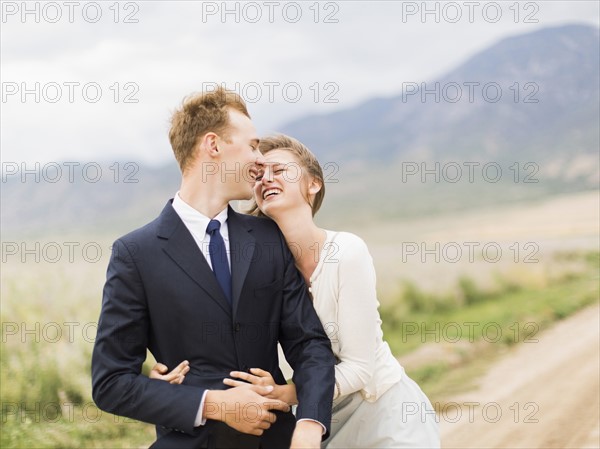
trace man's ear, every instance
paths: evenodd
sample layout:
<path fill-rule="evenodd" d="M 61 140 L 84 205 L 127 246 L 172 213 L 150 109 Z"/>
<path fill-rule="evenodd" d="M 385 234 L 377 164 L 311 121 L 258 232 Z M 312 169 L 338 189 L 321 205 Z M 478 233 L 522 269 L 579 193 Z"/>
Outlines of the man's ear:
<path fill-rule="evenodd" d="M 211 157 L 215 157 L 219 155 L 219 149 L 217 143 L 218 138 L 217 134 L 212 132 L 208 132 L 200 139 L 198 147 L 198 151 L 204 151 L 207 155 Z"/>

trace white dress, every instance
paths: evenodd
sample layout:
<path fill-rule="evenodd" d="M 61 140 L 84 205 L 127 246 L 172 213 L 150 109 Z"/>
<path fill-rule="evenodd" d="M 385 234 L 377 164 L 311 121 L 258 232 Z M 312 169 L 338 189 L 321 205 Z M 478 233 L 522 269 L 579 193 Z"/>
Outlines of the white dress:
<path fill-rule="evenodd" d="M 367 247 L 362 239 L 352 233 L 327 231 L 327 239 L 320 250 L 318 264 L 310 280 L 315 309 L 331 341 L 334 354 L 339 361 L 335 368 L 336 387 L 334 397 L 331 435 L 322 445 L 328 448 L 440 448 L 438 421 L 431 403 L 416 383 L 409 378 L 393 355 L 383 338 L 376 294 L 375 272 L 373 262 Z"/>

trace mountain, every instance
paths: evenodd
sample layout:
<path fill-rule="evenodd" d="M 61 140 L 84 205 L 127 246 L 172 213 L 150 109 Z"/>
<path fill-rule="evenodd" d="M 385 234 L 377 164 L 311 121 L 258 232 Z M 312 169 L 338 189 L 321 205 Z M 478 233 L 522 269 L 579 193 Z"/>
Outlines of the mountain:
<path fill-rule="evenodd" d="M 516 155 L 545 162 L 548 158 L 571 156 L 577 153 L 597 153 L 599 146 L 598 132 L 600 75 L 600 40 L 598 28 L 580 24 L 546 29 L 505 39 L 474 56 L 440 79 L 421 83 L 405 83 L 403 92 L 393 97 L 370 100 L 353 108 L 321 116 L 311 116 L 288 124 L 281 130 L 300 139 L 323 159 L 329 161 L 375 160 L 387 163 L 408 157 L 430 157 L 436 160 L 454 160 L 458 157 L 474 160 L 514 159 Z"/>
<path fill-rule="evenodd" d="M 365 215 L 377 218 L 430 214 L 463 208 L 492 207 L 498 203 L 533 199 L 556 193 L 598 188 L 600 172 L 599 160 L 600 142 L 600 37 L 598 28 L 584 25 L 570 25 L 545 29 L 505 39 L 475 55 L 437 80 L 404 84 L 403 91 L 391 97 L 372 99 L 352 108 L 325 115 L 307 117 L 284 125 L 282 132 L 297 137 L 317 154 L 322 164 L 334 168 L 339 182 L 329 183 L 325 211 L 329 220 L 338 215 L 358 220 Z M 361 214 L 356 213 L 356 204 L 361 204 Z"/>
<path fill-rule="evenodd" d="M 558 193 L 599 188 L 600 110 L 600 39 L 598 27 L 571 25 L 545 29 L 505 39 L 475 55 L 437 80 L 403 84 L 403 91 L 387 98 L 375 98 L 354 107 L 329 114 L 308 116 L 282 127 L 281 131 L 299 139 L 316 153 L 324 167 L 327 193 L 320 219 L 324 225 L 420 215 L 476 207 L 493 207 L 499 203 L 534 199 Z M 103 176 L 97 182 L 78 175 L 71 183 L 65 165 L 60 179 L 50 182 L 52 167 L 41 167 L 40 179 L 29 173 L 24 182 L 18 174 L 3 178 L 1 188 L 3 233 L 41 233 L 65 230 L 127 230 L 159 214 L 163 202 L 175 192 L 179 183 L 179 172 L 174 162 L 164 167 L 154 168 L 122 162 L 118 178 L 114 165 L 103 165 Z"/>
<path fill-rule="evenodd" d="M 179 187 L 179 170 L 175 162 L 158 168 L 127 161 L 111 162 L 80 162 L 78 166 L 71 162 L 55 162 L 41 165 L 36 177 L 32 165 L 26 165 L 28 173 L 3 174 L 1 189 L 2 212 L 0 221 L 4 241 L 9 234 L 44 235 L 55 233 L 85 233 L 90 230 L 97 233 L 106 230 L 110 233 L 116 231 L 125 232 L 154 218 Z"/>

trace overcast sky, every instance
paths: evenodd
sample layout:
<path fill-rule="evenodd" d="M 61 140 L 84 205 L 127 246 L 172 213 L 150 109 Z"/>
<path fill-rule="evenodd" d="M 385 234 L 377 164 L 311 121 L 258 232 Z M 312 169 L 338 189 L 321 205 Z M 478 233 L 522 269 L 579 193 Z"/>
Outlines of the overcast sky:
<path fill-rule="evenodd" d="M 1 110 L 1 146 L 3 162 L 98 161 L 131 160 L 156 164 L 172 159 L 167 136 L 169 115 L 185 95 L 221 82 L 245 95 L 260 135 L 273 131 L 288 121 L 310 114 L 346 108 L 373 97 L 398 95 L 403 83 L 433 80 L 504 37 L 569 23 L 599 24 L 599 1 L 503 2 L 408 2 L 404 1 L 268 2 L 25 2 L 2 1 L 1 58 L 2 97 Z"/>

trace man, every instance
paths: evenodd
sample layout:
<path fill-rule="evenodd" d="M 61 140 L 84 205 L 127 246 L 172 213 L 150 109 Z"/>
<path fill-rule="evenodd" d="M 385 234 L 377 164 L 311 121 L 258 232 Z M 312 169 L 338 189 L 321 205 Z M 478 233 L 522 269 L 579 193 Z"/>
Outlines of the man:
<path fill-rule="evenodd" d="M 316 447 L 329 433 L 334 380 L 334 360 L 329 341 L 313 308 L 304 283 L 281 234 L 272 221 L 236 213 L 228 205 L 229 201 L 251 198 L 256 165 L 262 162 L 255 130 L 243 100 L 234 92 L 220 89 L 188 98 L 173 116 L 169 138 L 182 173 L 181 189 L 153 222 L 115 241 L 108 269 L 92 362 L 93 399 L 102 410 L 158 425 L 155 447 L 250 448 Z M 299 404 L 295 419 L 286 403 L 266 398 L 269 388 L 250 385 L 227 389 L 222 381 L 234 370 L 245 371 L 258 366 L 273 373 L 277 384 L 285 381 L 278 367 L 277 345 L 279 341 L 293 369 Z M 147 349 L 166 366 L 173 367 L 182 360 L 188 360 L 190 370 L 181 386 L 140 375 Z"/>

